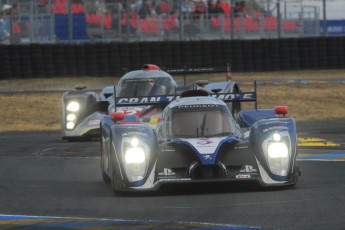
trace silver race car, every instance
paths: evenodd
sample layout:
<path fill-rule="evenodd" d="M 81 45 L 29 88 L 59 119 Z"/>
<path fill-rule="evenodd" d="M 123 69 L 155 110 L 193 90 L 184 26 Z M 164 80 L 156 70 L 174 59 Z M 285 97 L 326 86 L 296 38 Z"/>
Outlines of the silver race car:
<path fill-rule="evenodd" d="M 115 109 L 114 104 L 114 92 L 116 92 L 116 96 L 121 97 L 153 96 L 160 95 L 175 94 L 176 88 L 176 83 L 173 79 L 170 74 L 160 70 L 158 66 L 150 64 L 144 64 L 141 70 L 132 71 L 125 74 L 119 81 L 116 87 L 112 86 L 105 87 L 100 94 L 92 91 L 85 90 L 85 87 L 76 86 L 76 90 L 65 92 L 62 97 L 61 107 L 62 107 L 61 117 L 62 135 L 63 139 L 71 140 L 76 139 L 82 139 L 96 137 L 100 137 L 100 122 L 103 116 L 109 113 Z M 154 124 L 158 122 L 162 110 L 160 106 L 129 106 L 120 108 L 124 114 L 131 114 L 140 115 L 143 121 Z"/>

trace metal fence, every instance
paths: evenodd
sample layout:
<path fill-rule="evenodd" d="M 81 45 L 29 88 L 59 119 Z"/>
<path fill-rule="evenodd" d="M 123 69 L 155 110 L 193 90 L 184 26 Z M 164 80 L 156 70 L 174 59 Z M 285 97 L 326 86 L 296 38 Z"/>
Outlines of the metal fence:
<path fill-rule="evenodd" d="M 154 4 L 154 13 L 142 14 L 140 10 L 140 1 L 136 1 L 131 5 L 125 1 L 91 0 L 2 0 L 2 23 L 0 31 L 0 42 L 4 44 L 39 43 L 80 42 L 105 42 L 116 41 L 125 42 L 148 41 L 172 41 L 227 39 L 250 39 L 320 36 L 319 19 L 320 15 L 319 8 L 303 6 L 300 1 L 262 1 L 270 5 L 261 4 L 257 1 L 243 1 L 245 10 L 235 11 L 241 1 L 229 0 L 219 1 L 221 12 L 214 12 L 217 1 L 207 1 L 201 6 L 195 5 L 194 1 L 182 0 L 177 1 L 165 0 L 147 1 Z"/>

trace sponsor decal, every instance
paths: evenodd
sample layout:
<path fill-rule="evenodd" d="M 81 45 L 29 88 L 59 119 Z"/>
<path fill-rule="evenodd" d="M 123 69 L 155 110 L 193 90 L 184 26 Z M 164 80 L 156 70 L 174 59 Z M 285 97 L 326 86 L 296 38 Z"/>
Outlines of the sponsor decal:
<path fill-rule="evenodd" d="M 197 144 L 202 145 L 207 145 L 213 143 L 213 141 L 206 139 L 199 139 L 201 140 L 197 141 Z"/>
<path fill-rule="evenodd" d="M 132 125 L 120 126 L 122 125 L 117 126 L 117 128 L 124 129 L 133 129 L 131 130 L 135 129 L 136 130 L 131 132 L 143 132 L 145 131 L 145 127 L 142 126 L 142 124 L 138 124 L 136 125 Z"/>
<path fill-rule="evenodd" d="M 175 176 L 176 175 L 174 171 L 168 168 L 164 168 L 163 172 L 158 173 L 159 176 L 163 176 L 164 179 L 165 176 L 170 176 L 168 177 L 172 176 Z M 158 178 L 162 178 L 163 177 L 160 177 Z"/>
<path fill-rule="evenodd" d="M 205 160 L 212 160 L 212 156 L 210 155 L 205 155 L 203 156 Z"/>
<path fill-rule="evenodd" d="M 151 117 L 149 121 L 151 123 L 159 123 L 161 120 L 161 118 L 159 117 Z"/>
<path fill-rule="evenodd" d="M 125 107 L 117 109 L 118 112 L 122 112 L 126 115 L 134 115 L 139 116 L 141 113 L 143 109 L 142 107 Z"/>
<path fill-rule="evenodd" d="M 200 72 L 215 71 L 215 68 L 213 67 L 202 67 L 198 68 L 189 68 L 173 69 L 167 69 L 166 72 L 171 73 L 177 73 L 194 72 Z"/>
<path fill-rule="evenodd" d="M 167 179 L 163 178 L 159 179 L 161 178 L 158 178 L 160 182 L 174 182 L 185 181 L 189 181 L 192 179 L 190 178 L 177 178 L 179 179 L 175 178 L 171 178 Z"/>
<path fill-rule="evenodd" d="M 246 149 L 250 147 L 248 146 L 237 146 L 239 147 L 235 147 L 235 149 Z"/>
<path fill-rule="evenodd" d="M 117 97 L 115 100 L 115 104 L 121 105 L 132 104 L 141 104 L 162 103 L 167 103 L 179 98 L 181 96 L 155 96 L 151 97 L 128 97 L 130 98 L 124 97 Z M 223 100 L 255 100 L 256 98 L 256 93 L 252 92 L 254 93 L 250 93 L 232 94 L 231 93 L 225 94 L 219 94 L 211 95 L 211 97 L 214 97 Z"/>
<path fill-rule="evenodd" d="M 162 152 L 175 152 L 175 149 L 161 149 Z"/>
<path fill-rule="evenodd" d="M 248 173 L 257 172 L 257 169 L 254 168 L 250 165 L 246 165 L 239 171 L 242 173 Z"/>
<path fill-rule="evenodd" d="M 197 151 L 201 154 L 214 154 L 219 144 L 225 138 L 220 138 L 216 137 L 218 138 L 207 138 L 189 139 L 181 139 L 181 140 L 186 142 L 195 147 Z"/>
<path fill-rule="evenodd" d="M 236 179 L 247 179 L 251 178 L 251 175 L 247 174 L 238 174 L 237 176 L 236 174 Z"/>
<path fill-rule="evenodd" d="M 252 100 L 256 99 L 256 93 L 252 92 L 254 93 L 250 93 L 234 94 L 221 94 L 211 95 L 211 97 L 214 97 L 223 100 Z"/>
<path fill-rule="evenodd" d="M 147 136 L 147 134 L 146 133 L 138 132 L 126 132 L 122 134 L 122 136 L 135 135 Z"/>
<path fill-rule="evenodd" d="M 286 124 L 287 124 L 289 123 L 284 120 L 285 118 L 282 120 L 283 119 L 267 120 L 261 120 L 257 121 L 256 126 L 267 125 L 272 125 L 276 124 L 276 127 L 279 126 Z"/>
<path fill-rule="evenodd" d="M 180 108 L 187 109 L 191 108 L 193 109 L 196 108 L 214 108 L 219 106 L 216 104 L 196 104 L 198 105 L 192 104 L 194 105 L 181 105 L 177 107 Z"/>
<path fill-rule="evenodd" d="M 159 96 L 155 97 L 137 97 L 127 98 L 123 97 L 119 98 L 116 98 L 116 104 L 120 104 L 118 105 L 125 104 L 138 104 L 153 103 L 157 103 L 161 102 L 162 103 L 166 102 L 170 102 L 174 100 L 179 98 L 179 96 Z"/>
<path fill-rule="evenodd" d="M 100 124 L 100 120 L 90 120 L 88 123 L 88 125 L 92 126 L 95 125 L 99 125 Z"/>
<path fill-rule="evenodd" d="M 271 130 L 288 130 L 288 128 L 284 126 L 273 126 L 275 127 L 270 127 L 263 130 L 263 132 L 267 132 Z"/>

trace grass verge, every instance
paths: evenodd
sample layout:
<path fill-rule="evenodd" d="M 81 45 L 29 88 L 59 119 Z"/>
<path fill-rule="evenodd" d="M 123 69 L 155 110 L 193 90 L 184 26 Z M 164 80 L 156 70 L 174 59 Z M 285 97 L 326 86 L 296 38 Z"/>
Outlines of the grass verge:
<path fill-rule="evenodd" d="M 105 86 L 115 84 L 120 77 L 112 77 L 54 78 L 46 79 L 42 78 L 30 79 L 0 80 L 0 92 L 15 92 L 13 93 L 0 94 L 0 132 L 13 131 L 29 131 L 60 130 L 60 102 L 63 91 L 73 89 L 75 85 L 80 84 L 88 86 L 91 89 L 99 89 Z M 258 109 L 272 108 L 277 105 L 287 105 L 289 109 L 289 116 L 294 117 L 297 121 L 318 120 L 323 121 L 339 119 L 345 119 L 345 84 L 333 83 L 317 84 L 283 84 L 279 85 L 269 84 L 262 84 L 258 86 Z M 345 70 L 313 70 L 309 71 L 297 71 L 250 73 L 237 73 L 233 74 L 234 80 L 256 80 L 283 78 L 295 79 L 293 78 L 313 79 L 338 78 L 345 79 Z M 199 79 L 207 79 L 210 81 L 221 81 L 225 80 L 225 73 L 187 75 L 188 84 Z M 178 82 L 183 82 L 183 75 L 174 76 Z M 246 103 L 243 109 L 253 108 L 252 103 Z M 48 92 L 33 92 L 33 91 L 45 90 Z M 60 89 L 61 92 L 55 92 Z M 55 90 L 51 92 L 48 90 Z"/>
<path fill-rule="evenodd" d="M 120 77 L 121 76 L 116 76 L 112 77 L 71 77 L 41 78 L 26 79 L 4 80 L 0 80 L 0 91 L 12 91 L 19 92 L 29 90 L 69 90 L 73 89 L 75 85 L 85 85 L 91 89 L 99 89 L 105 86 L 116 84 Z M 294 71 L 272 72 L 264 72 L 234 73 L 233 76 L 234 80 L 261 80 L 268 79 L 287 78 L 291 79 L 296 78 L 310 79 L 311 78 L 340 78 L 345 79 L 345 70 L 309 70 L 307 71 Z M 186 74 L 188 83 L 192 83 L 196 80 L 201 79 L 207 79 L 211 81 L 224 81 L 226 74 L 224 73 L 208 73 L 204 74 Z M 181 83 L 183 80 L 183 75 L 174 75 L 174 78 Z"/>
<path fill-rule="evenodd" d="M 280 85 L 266 84 L 258 86 L 258 108 L 263 109 L 272 108 L 277 105 L 287 105 L 289 110 L 289 116 L 294 118 L 298 121 L 306 121 L 310 120 L 317 121 L 323 121 L 339 119 L 345 119 L 345 84 L 327 83 L 322 84 L 284 84 Z M 0 94 L 0 107 L 1 111 L 0 118 L 0 129 L 2 132 L 11 131 L 27 131 L 60 130 L 60 103 L 62 92 L 50 92 L 48 93 L 22 93 Z M 253 104 L 249 103 L 244 106 L 244 109 L 253 108 Z"/>
<path fill-rule="evenodd" d="M 0 110 L 2 111 L 0 115 L 0 129 L 2 132 L 11 131 L 32 131 L 55 130 L 60 130 L 60 101 L 63 94 L 54 92 L 52 93 L 24 93 L 4 94 L 0 94 Z"/>

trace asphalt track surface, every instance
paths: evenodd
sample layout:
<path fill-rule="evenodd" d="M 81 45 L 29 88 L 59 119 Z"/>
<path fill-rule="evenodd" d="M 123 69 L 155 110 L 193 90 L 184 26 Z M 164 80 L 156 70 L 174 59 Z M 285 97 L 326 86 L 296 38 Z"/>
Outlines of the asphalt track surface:
<path fill-rule="evenodd" d="M 325 139 L 338 146 L 304 147 L 300 149 L 301 156 L 297 162 L 302 174 L 299 182 L 295 187 L 280 189 L 263 189 L 255 185 L 242 184 L 211 184 L 187 186 L 167 186 L 157 193 L 134 194 L 115 194 L 111 191 L 110 186 L 102 181 L 100 168 L 99 141 L 85 142 L 69 142 L 61 140 L 60 132 L 0 133 L 0 229 L 171 229 L 189 228 L 194 229 L 310 229 L 345 229 L 345 121 L 297 124 L 299 137 L 311 137 Z"/>

